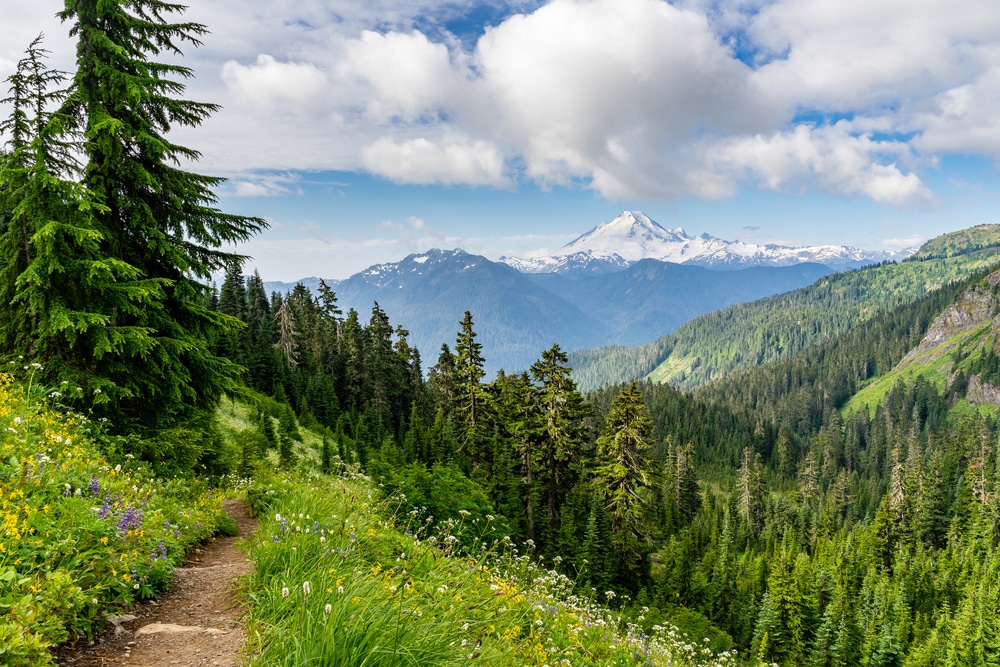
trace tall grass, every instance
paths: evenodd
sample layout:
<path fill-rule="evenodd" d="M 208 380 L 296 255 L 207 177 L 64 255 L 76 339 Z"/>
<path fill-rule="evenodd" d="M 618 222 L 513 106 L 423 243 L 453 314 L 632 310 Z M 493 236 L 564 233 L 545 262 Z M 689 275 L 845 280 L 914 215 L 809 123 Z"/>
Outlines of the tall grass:
<path fill-rule="evenodd" d="M 254 667 L 318 665 L 381 667 L 415 665 L 565 665 L 603 667 L 609 665 L 736 665 L 735 654 L 715 655 L 702 644 L 686 640 L 673 629 L 656 627 L 649 633 L 626 623 L 611 611 L 575 594 L 572 580 L 545 569 L 519 554 L 507 538 L 480 541 L 471 553 L 455 553 L 460 521 L 445 522 L 429 533 L 429 522 L 418 525 L 401 498 L 381 500 L 366 477 L 349 473 L 339 478 L 313 477 L 306 482 L 283 479 L 250 494 L 268 500 L 259 531 L 251 547 L 257 570 L 243 584 L 252 604 L 249 619 Z M 487 536 L 492 517 L 461 517 Z"/>
<path fill-rule="evenodd" d="M 76 637 L 90 637 L 102 625 L 105 613 L 118 610 L 135 600 L 152 597 L 165 587 L 188 546 L 211 535 L 221 514 L 221 502 L 203 483 L 192 480 L 165 480 L 154 477 L 147 466 L 127 458 L 113 464 L 102 453 L 91 437 L 92 425 L 80 416 L 46 407 L 45 399 L 58 399 L 60 391 L 43 391 L 29 380 L 16 384 L 10 375 L 0 374 L 0 665 L 37 667 L 51 663 L 48 647 Z"/>

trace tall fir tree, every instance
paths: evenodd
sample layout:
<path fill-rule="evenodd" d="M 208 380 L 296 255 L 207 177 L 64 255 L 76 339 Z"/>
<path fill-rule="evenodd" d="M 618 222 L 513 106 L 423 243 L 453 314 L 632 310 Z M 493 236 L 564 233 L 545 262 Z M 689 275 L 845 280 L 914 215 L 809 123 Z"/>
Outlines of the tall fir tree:
<path fill-rule="evenodd" d="M 595 487 L 605 495 L 609 523 L 613 536 L 613 544 L 621 565 L 620 574 L 636 574 L 654 534 L 655 525 L 652 519 L 651 490 L 654 482 L 649 455 L 652 448 L 651 437 L 652 426 L 637 382 L 633 381 L 615 398 L 604 425 L 604 429 L 597 442 L 600 461 L 594 472 Z"/>
<path fill-rule="evenodd" d="M 64 99 L 66 91 L 60 88 L 66 74 L 47 68 L 41 35 L 31 43 L 13 75 L 9 76 L 11 116 L 0 124 L 0 132 L 10 137 L 0 159 L 0 212 L 5 218 L 0 240 L 0 346 L 5 352 L 43 363 L 43 377 L 85 385 L 85 357 L 94 344 L 108 334 L 111 326 L 108 315 L 94 309 L 102 287 L 93 279 L 95 275 L 115 280 L 131 274 L 120 262 L 99 256 L 100 233 L 94 227 L 94 216 L 99 208 L 91 192 L 79 182 L 79 166 L 75 157 L 79 139 L 72 116 L 54 107 Z M 90 384 L 88 396 L 100 400 L 107 397 L 93 393 L 102 386 Z"/>
<path fill-rule="evenodd" d="M 537 399 L 540 405 L 541 435 L 538 451 L 539 467 L 546 485 L 545 495 L 548 520 L 547 524 L 546 545 L 553 546 L 557 527 L 560 523 L 560 511 L 565 498 L 581 474 L 580 464 L 587 435 L 584 425 L 590 409 L 578 392 L 567 363 L 568 357 L 557 344 L 542 354 L 531 368 L 532 377 L 539 386 Z"/>
<path fill-rule="evenodd" d="M 182 55 L 180 45 L 198 46 L 207 29 L 199 23 L 169 20 L 185 11 L 183 6 L 156 0 L 67 0 L 59 18 L 71 24 L 70 35 L 77 38 L 77 70 L 63 109 L 78 119 L 83 132 L 82 151 L 86 162 L 82 182 L 100 206 L 93 212 L 94 228 L 99 234 L 97 257 L 115 262 L 119 272 L 86 276 L 94 294 L 93 307 L 108 319 L 108 333 L 79 351 L 75 364 L 104 388 L 105 412 L 120 429 L 129 425 L 152 427 L 181 422 L 216 401 L 222 392 L 232 387 L 236 365 L 210 351 L 209 342 L 234 324 L 234 319 L 210 309 L 206 284 L 212 273 L 235 266 L 244 258 L 221 249 L 222 244 L 244 242 L 267 224 L 261 219 L 224 213 L 214 206 L 221 179 L 182 170 L 178 163 L 199 159 L 199 153 L 168 140 L 168 133 L 178 126 L 195 127 L 217 109 L 216 105 L 177 98 L 193 70 L 177 63 L 156 62 L 153 57 Z"/>
<path fill-rule="evenodd" d="M 465 311 L 456 340 L 455 355 L 454 359 L 456 380 L 456 408 L 459 419 L 459 436 L 462 453 L 467 457 L 474 471 L 487 463 L 487 434 L 485 426 L 485 416 L 486 400 L 484 390 L 481 382 L 485 374 L 481 343 L 476 342 L 476 334 L 471 312 Z"/>

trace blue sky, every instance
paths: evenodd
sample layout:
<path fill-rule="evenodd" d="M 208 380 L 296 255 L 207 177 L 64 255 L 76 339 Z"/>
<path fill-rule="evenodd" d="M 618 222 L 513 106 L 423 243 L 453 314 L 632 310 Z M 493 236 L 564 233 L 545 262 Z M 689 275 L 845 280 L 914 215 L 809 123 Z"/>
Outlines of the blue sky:
<path fill-rule="evenodd" d="M 219 194 L 224 210 L 265 216 L 273 226 L 243 249 L 266 279 L 343 278 L 373 263 L 389 261 L 432 247 L 459 247 L 494 258 L 556 248 L 624 209 L 642 210 L 664 226 L 731 239 L 792 245 L 843 244 L 875 250 L 917 244 L 940 233 L 1000 219 L 996 182 L 1000 143 L 1000 12 L 983 0 L 879 0 L 678 0 L 431 1 L 427 0 L 273 0 L 265 2 L 214 0 L 193 5 L 184 18 L 205 23 L 212 33 L 183 60 L 196 71 L 187 95 L 225 107 L 199 128 L 175 132 L 177 141 L 203 151 L 197 169 L 231 179 Z M 26 43 L 43 30 L 55 66 L 71 70 L 73 45 L 54 15 L 62 3 L 42 0 L 4 9 L 0 78 L 10 74 Z"/>

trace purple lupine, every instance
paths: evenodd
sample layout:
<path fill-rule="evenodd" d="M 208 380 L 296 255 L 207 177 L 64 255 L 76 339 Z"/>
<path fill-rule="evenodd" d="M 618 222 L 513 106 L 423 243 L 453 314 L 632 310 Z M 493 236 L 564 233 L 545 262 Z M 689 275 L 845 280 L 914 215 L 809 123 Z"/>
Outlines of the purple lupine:
<path fill-rule="evenodd" d="M 92 477 L 88 487 L 92 495 L 97 495 L 100 491 L 100 484 L 96 474 L 92 474 Z"/>
<path fill-rule="evenodd" d="M 144 514 L 142 511 L 133 507 L 127 507 L 125 511 L 120 518 L 118 522 L 118 529 L 123 533 L 127 532 L 131 529 L 137 529 L 141 528 Z"/>

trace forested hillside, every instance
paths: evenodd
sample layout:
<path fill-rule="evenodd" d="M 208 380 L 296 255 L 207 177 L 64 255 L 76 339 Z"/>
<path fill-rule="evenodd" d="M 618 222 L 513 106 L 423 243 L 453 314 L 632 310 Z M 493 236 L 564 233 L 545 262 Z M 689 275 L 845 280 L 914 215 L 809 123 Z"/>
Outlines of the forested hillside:
<path fill-rule="evenodd" d="M 824 277 L 807 287 L 783 294 L 711 312 L 692 320 L 674 332 L 646 345 L 633 348 L 618 346 L 573 352 L 574 379 L 589 390 L 605 384 L 647 377 L 654 382 L 666 382 L 683 387 L 694 387 L 707 380 L 786 356 L 838 333 L 871 320 L 877 312 L 906 304 L 974 271 L 997 265 L 996 252 L 968 248 L 952 257 L 882 264 Z"/>
<path fill-rule="evenodd" d="M 627 594 L 646 619 L 664 619 L 711 638 L 715 648 L 737 647 L 752 658 L 782 664 L 980 664 L 962 650 L 995 655 L 981 632 L 994 632 L 997 593 L 987 585 L 1000 563 L 994 547 L 1000 518 L 1000 439 L 990 406 L 969 404 L 961 382 L 940 386 L 918 375 L 901 376 L 870 410 L 843 411 L 857 391 L 887 376 L 969 290 L 994 289 L 981 272 L 952 282 L 902 306 L 876 308 L 865 327 L 853 327 L 780 360 L 705 385 L 691 395 L 665 385 L 614 386 L 583 397 L 574 389 L 562 351 L 552 347 L 526 374 L 485 381 L 471 316 L 463 320 L 454 349 L 443 349 L 425 385 L 405 368 L 413 352 L 397 337 L 393 345 L 377 308 L 343 367 L 360 364 L 372 386 L 336 399 L 343 409 L 327 436 L 349 460 L 354 455 L 391 493 L 402 493 L 415 512 L 433 522 L 461 519 L 457 509 L 494 514 L 500 530 L 575 579 L 581 590 L 614 603 Z M 300 355 L 295 366 L 270 343 L 277 394 L 288 396 L 310 420 L 311 404 L 301 391 L 315 362 Z M 957 346 L 955 353 L 971 376 L 994 378 L 992 337 L 979 337 L 986 347 Z M 408 416 L 379 414 L 377 396 L 411 396 Z M 274 297 L 271 310 L 289 309 L 296 321 L 308 322 L 309 305 Z M 883 278 L 874 269 L 853 275 Z M 358 320 L 352 311 L 339 326 Z"/>
<path fill-rule="evenodd" d="M 829 276 L 802 290 L 702 316 L 637 360 L 624 347 L 584 368 L 595 387 L 611 362 L 626 370 L 663 364 L 653 377 L 685 386 L 631 380 L 581 393 L 564 350 L 553 343 L 522 372 L 489 374 L 473 311 L 453 321 L 454 337 L 423 360 L 404 326 L 381 309 L 343 309 L 331 285 L 267 294 L 261 275 L 243 275 L 244 258 L 221 247 L 250 237 L 265 221 L 214 209 L 216 180 L 176 166 L 198 154 L 166 139 L 173 125 L 197 125 L 215 106 L 175 98 L 190 70 L 151 57 L 199 41 L 204 25 L 164 20 L 184 8 L 148 0 L 126 3 L 72 0 L 61 14 L 80 43 L 75 75 L 49 71 L 40 42 L 33 43 L 9 80 L 14 113 L 1 129 L 12 137 L 0 155 L 0 347 L 7 371 L 0 378 L 0 661 L 17 667 L 50 664 L 53 644 L 94 639 L 108 614 L 163 591 L 187 547 L 231 527 L 220 512 L 220 494 L 240 495 L 262 519 L 262 532 L 248 543 L 258 571 L 245 581 L 250 665 L 577 665 L 986 666 L 1000 663 L 1000 272 L 982 228 L 931 244 L 927 258 Z M 216 270 L 226 274 L 218 291 L 206 283 Z"/>
<path fill-rule="evenodd" d="M 959 256 L 983 249 L 1000 247 L 1000 225 L 992 224 L 983 224 L 963 230 L 942 235 L 927 242 L 913 255 L 904 261 L 919 261 Z"/>
<path fill-rule="evenodd" d="M 452 337 L 454 325 L 466 310 L 474 312 L 481 327 L 480 341 L 486 354 L 488 373 L 527 369 L 538 355 L 557 341 L 567 351 L 613 342 L 636 345 L 679 327 L 696 316 L 718 308 L 801 287 L 832 271 L 821 264 L 808 264 L 723 271 L 647 259 L 616 271 L 595 273 L 584 269 L 542 274 L 522 274 L 510 266 L 457 250 L 433 250 L 408 256 L 399 262 L 375 265 L 344 280 L 323 282 L 336 291 L 343 308 L 367 312 L 376 301 L 392 320 L 406 323 L 412 343 L 424 350 L 436 350 Z M 297 284 L 265 282 L 267 292 L 291 293 Z M 319 289 L 319 278 L 302 280 L 302 284 L 314 292 Z"/>

